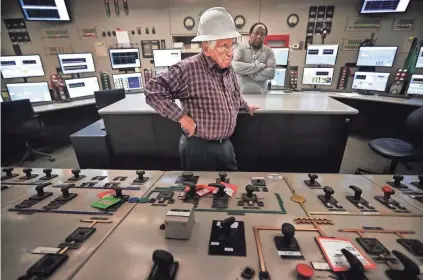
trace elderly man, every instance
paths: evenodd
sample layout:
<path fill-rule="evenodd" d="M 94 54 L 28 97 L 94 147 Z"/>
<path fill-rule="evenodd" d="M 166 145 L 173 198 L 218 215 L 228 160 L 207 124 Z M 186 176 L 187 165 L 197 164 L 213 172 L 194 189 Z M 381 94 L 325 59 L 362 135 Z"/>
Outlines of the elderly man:
<path fill-rule="evenodd" d="M 161 115 L 181 124 L 183 131 L 179 146 L 182 168 L 186 170 L 212 170 L 237 171 L 237 166 L 234 150 L 229 138 L 233 134 L 235 127 L 239 110 L 243 110 L 252 114 L 258 107 L 248 105 L 240 93 L 235 74 L 231 66 L 235 38 L 240 36 L 235 27 L 233 19 L 225 9 L 220 7 L 207 9 L 200 18 L 197 36 L 192 41 L 202 42 L 202 53 L 183 60 L 173 66 L 166 72 L 149 81 L 145 87 L 146 102 Z M 179 99 L 182 105 L 182 109 L 177 106 L 174 99 Z"/>
<path fill-rule="evenodd" d="M 276 63 L 273 50 L 270 47 L 263 45 L 265 37 L 267 34 L 267 27 L 262 23 L 255 23 L 250 30 L 250 38 L 248 42 L 244 44 L 240 44 L 234 51 L 234 58 L 232 64 L 238 79 L 242 94 L 261 93 L 267 93 L 267 88 L 268 80 L 272 80 L 274 78 L 275 74 Z"/>

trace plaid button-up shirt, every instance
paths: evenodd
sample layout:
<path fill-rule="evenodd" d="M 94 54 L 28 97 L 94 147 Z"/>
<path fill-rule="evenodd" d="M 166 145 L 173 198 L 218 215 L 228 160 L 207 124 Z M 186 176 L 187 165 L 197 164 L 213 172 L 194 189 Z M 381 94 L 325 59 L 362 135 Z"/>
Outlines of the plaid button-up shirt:
<path fill-rule="evenodd" d="M 192 57 L 185 59 L 171 67 L 168 71 L 156 77 L 148 82 L 145 87 L 145 94 L 146 102 L 162 116 L 172 119 L 174 121 L 179 121 L 182 116 L 186 114 L 194 120 L 197 126 L 195 136 L 209 140 L 219 140 L 229 138 L 233 133 L 236 125 L 237 115 L 240 110 L 248 111 L 248 106 L 241 94 L 233 68 L 220 69 L 212 59 L 201 53 Z M 178 107 L 174 100 L 179 99 L 182 105 L 182 109 Z"/>

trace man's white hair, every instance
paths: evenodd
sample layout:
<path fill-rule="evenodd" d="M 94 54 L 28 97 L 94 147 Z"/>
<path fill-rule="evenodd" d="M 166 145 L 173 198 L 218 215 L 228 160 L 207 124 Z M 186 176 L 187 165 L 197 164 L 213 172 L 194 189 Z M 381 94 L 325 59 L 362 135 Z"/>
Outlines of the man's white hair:
<path fill-rule="evenodd" d="M 214 40 L 212 41 L 207 41 L 208 45 L 210 49 L 214 49 L 215 45 L 216 45 L 216 41 Z"/>

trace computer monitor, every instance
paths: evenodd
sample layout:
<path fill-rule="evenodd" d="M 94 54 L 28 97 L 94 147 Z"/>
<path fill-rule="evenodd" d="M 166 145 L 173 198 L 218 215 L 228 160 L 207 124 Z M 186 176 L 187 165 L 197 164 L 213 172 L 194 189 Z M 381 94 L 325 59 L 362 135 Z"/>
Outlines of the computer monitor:
<path fill-rule="evenodd" d="M 113 75 L 114 87 L 117 89 L 123 89 L 126 91 L 131 91 L 142 90 L 143 88 L 143 84 L 142 77 L 141 73 L 130 73 L 128 74 L 121 74 Z"/>
<path fill-rule="evenodd" d="M 8 91 L 11 101 L 26 99 L 28 99 L 32 102 L 48 102 L 52 101 L 48 84 L 47 82 L 36 82 L 32 83 L 9 83 L 5 85 Z"/>
<path fill-rule="evenodd" d="M 169 67 L 181 61 L 181 50 L 179 49 L 170 49 L 168 50 L 153 50 L 153 54 L 154 66 L 157 67 Z"/>
<path fill-rule="evenodd" d="M 392 13 L 402 13 L 406 11 L 408 6 L 410 2 L 410 0 L 362 0 L 360 11 L 361 14 L 369 14 Z"/>
<path fill-rule="evenodd" d="M 379 91 L 383 92 L 386 91 L 387 84 L 389 79 L 390 73 L 368 72 L 356 72 L 354 75 L 354 81 L 353 79 L 352 89 L 360 90 Z"/>
<path fill-rule="evenodd" d="M 411 78 L 407 91 L 407 94 L 414 95 L 423 95 L 423 74 L 413 74 Z"/>
<path fill-rule="evenodd" d="M 423 47 L 421 47 L 419 52 L 416 64 L 416 68 L 423 68 Z"/>
<path fill-rule="evenodd" d="M 111 61 L 112 69 L 133 68 L 137 68 L 141 66 L 140 59 L 139 49 L 135 48 L 130 48 L 128 49 L 109 49 L 109 52 Z"/>
<path fill-rule="evenodd" d="M 304 67 L 302 84 L 305 85 L 325 85 L 329 86 L 332 85 L 334 68 L 305 68 Z"/>
<path fill-rule="evenodd" d="M 271 80 L 271 84 L 272 88 L 283 87 L 285 86 L 285 82 L 286 70 L 285 68 L 281 69 L 277 69 L 279 68 L 275 69 L 275 77 Z"/>
<path fill-rule="evenodd" d="M 306 64 L 309 65 L 335 65 L 336 63 L 337 56 L 339 45 L 308 45 L 306 57 Z"/>
<path fill-rule="evenodd" d="M 45 76 L 45 74 L 41 60 L 40 55 L 27 55 L 23 56 L 0 56 L 0 71 L 4 79 L 13 78 L 19 78 L 34 77 Z"/>
<path fill-rule="evenodd" d="M 95 72 L 95 68 L 92 53 L 73 53 L 71 54 L 58 54 L 59 61 L 63 74 L 73 74 L 80 73 Z"/>
<path fill-rule="evenodd" d="M 360 47 L 356 65 L 359 66 L 364 66 L 385 67 L 392 67 L 393 65 L 396 54 L 398 47 L 386 47 L 365 46 Z"/>
<path fill-rule="evenodd" d="M 272 49 L 274 53 L 276 64 L 278 66 L 284 66 L 288 65 L 288 62 L 289 48 L 272 48 Z"/>
<path fill-rule="evenodd" d="M 65 82 L 69 95 L 70 98 L 78 98 L 82 97 L 93 96 L 95 91 L 99 91 L 100 89 L 97 77 L 89 77 L 89 78 L 67 79 Z"/>

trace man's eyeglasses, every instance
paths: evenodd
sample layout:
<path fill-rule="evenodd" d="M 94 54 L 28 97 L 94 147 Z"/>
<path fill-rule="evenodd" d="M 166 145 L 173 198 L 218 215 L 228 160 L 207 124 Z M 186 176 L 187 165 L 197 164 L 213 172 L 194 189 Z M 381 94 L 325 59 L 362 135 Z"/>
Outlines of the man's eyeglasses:
<path fill-rule="evenodd" d="M 235 41 L 233 42 L 231 43 L 233 44 L 226 44 L 226 43 L 221 46 L 217 46 L 218 51 L 222 53 L 226 53 L 231 49 L 235 48 L 237 46 L 237 42 Z"/>

